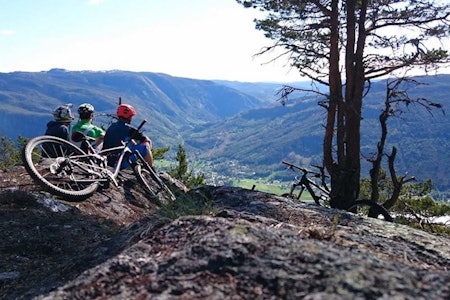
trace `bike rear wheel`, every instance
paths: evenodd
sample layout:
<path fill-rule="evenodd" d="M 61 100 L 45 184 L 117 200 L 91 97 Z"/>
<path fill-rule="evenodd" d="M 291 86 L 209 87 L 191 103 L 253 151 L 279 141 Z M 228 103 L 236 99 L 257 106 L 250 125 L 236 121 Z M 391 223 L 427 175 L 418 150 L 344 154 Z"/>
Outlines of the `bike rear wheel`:
<path fill-rule="evenodd" d="M 354 201 L 349 208 L 348 211 L 353 212 L 357 214 L 368 216 L 372 216 L 376 218 L 380 215 L 382 215 L 385 221 L 392 222 L 393 222 L 393 220 L 392 216 L 390 216 L 389 212 L 381 205 L 371 200 L 365 199 L 360 199 Z"/>
<path fill-rule="evenodd" d="M 146 191 L 146 192 L 155 197 L 158 202 L 165 205 L 172 201 L 174 201 L 176 198 L 169 188 L 166 185 L 159 177 L 152 168 L 146 168 L 140 164 L 136 164 L 133 168 L 135 174 L 139 182 Z"/>
<path fill-rule="evenodd" d="M 54 136 L 39 136 L 30 140 L 23 149 L 22 156 L 25 168 L 32 178 L 44 189 L 51 193 L 61 197 L 68 201 L 81 201 L 91 196 L 97 189 L 99 185 L 98 178 L 94 171 L 96 167 L 86 154 L 81 149 L 67 141 Z"/>

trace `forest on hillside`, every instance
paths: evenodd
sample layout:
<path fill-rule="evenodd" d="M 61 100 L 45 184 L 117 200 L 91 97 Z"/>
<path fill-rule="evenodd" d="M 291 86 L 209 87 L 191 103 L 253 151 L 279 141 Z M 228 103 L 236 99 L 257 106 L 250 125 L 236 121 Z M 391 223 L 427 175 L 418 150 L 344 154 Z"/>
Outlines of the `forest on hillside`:
<path fill-rule="evenodd" d="M 149 119 L 143 130 L 152 137 L 155 147 L 171 147 L 167 158 L 172 161 L 178 145 L 183 144 L 197 171 L 208 175 L 214 173 L 227 177 L 244 176 L 255 179 L 259 178 L 289 180 L 291 175 L 281 164 L 282 159 L 292 159 L 306 167 L 311 163 L 320 164 L 323 139 L 324 109 L 317 104 L 321 101 L 319 97 L 305 93 L 295 93 L 283 107 L 278 100 L 277 92 L 282 88 L 282 84 L 268 83 L 215 82 L 174 77 L 162 74 L 116 71 L 108 73 L 102 72 L 74 72 L 53 70 L 49 72 L 0 74 L 0 135 L 15 141 L 18 136 L 29 138 L 43 133 L 47 122 L 52 118 L 51 110 L 60 103 L 71 102 L 75 105 L 84 102 L 91 102 L 96 108 L 98 115 L 96 121 L 100 121 L 100 114 L 114 112 L 119 96 L 125 101 L 134 105 L 138 110 L 136 125 L 144 117 Z M 410 106 L 400 118 L 391 119 L 389 123 L 388 150 L 392 145 L 398 148 L 397 168 L 400 174 L 409 173 L 421 181 L 431 179 L 439 192 L 450 190 L 450 180 L 446 173 L 450 166 L 450 160 L 447 155 L 450 150 L 450 122 L 447 110 L 450 105 L 449 74 L 416 78 L 422 84 L 411 91 L 413 97 L 425 97 L 442 104 L 445 114 L 437 110 L 430 114 L 420 107 Z M 365 100 L 362 124 L 362 177 L 368 177 L 368 166 L 364 160 L 375 151 L 380 132 L 378 118 L 386 88 L 385 81 L 372 82 L 370 91 Z M 297 87 L 307 87 L 307 82 L 290 83 Z M 235 163 L 236 167 L 230 168 L 229 162 Z"/>

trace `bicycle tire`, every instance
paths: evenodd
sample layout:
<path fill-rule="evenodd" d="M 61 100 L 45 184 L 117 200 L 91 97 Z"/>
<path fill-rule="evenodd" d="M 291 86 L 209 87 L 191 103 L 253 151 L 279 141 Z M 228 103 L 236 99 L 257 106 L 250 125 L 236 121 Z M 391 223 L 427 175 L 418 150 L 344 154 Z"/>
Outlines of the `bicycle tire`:
<path fill-rule="evenodd" d="M 174 201 L 176 198 L 171 191 L 153 170 L 153 169 L 144 167 L 140 164 L 136 164 L 133 168 L 134 173 L 138 180 L 138 181 L 146 191 L 146 192 L 155 197 L 157 201 L 161 204 L 167 205 L 170 201 Z"/>
<path fill-rule="evenodd" d="M 296 196 L 290 193 L 284 193 L 280 196 L 293 200 L 299 200 Z"/>
<path fill-rule="evenodd" d="M 386 209 L 381 205 L 371 200 L 365 199 L 360 199 L 353 201 L 351 205 L 347 210 L 348 211 L 352 212 L 358 209 L 359 208 L 367 207 L 370 209 L 366 212 L 369 213 L 369 211 L 374 212 L 377 218 L 380 214 L 381 215 L 383 216 L 385 221 L 392 222 L 393 222 L 393 218 L 392 217 Z"/>
<path fill-rule="evenodd" d="M 329 208 L 330 206 L 330 201 L 328 196 L 323 195 L 319 195 L 317 199 L 314 200 L 316 204 L 318 204 L 320 206 Z"/>
<path fill-rule="evenodd" d="M 78 147 L 67 141 L 57 137 L 51 136 L 39 136 L 30 140 L 23 149 L 22 156 L 25 168 L 34 181 L 38 183 L 43 189 L 68 201 L 83 201 L 97 191 L 100 182 L 92 182 L 92 175 L 89 171 L 93 163 L 88 161 L 85 156 L 87 154 Z M 84 155 L 84 161 L 81 159 Z"/>

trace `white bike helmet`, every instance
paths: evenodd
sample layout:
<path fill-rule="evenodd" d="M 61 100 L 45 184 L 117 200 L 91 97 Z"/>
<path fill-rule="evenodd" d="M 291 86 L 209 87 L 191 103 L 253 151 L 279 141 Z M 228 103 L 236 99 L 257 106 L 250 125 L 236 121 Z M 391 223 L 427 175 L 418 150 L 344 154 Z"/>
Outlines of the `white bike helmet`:
<path fill-rule="evenodd" d="M 79 119 L 88 119 L 92 117 L 94 112 L 94 106 L 88 103 L 82 103 L 78 108 Z"/>
<path fill-rule="evenodd" d="M 75 119 L 71 111 L 72 104 L 64 104 L 66 105 L 62 105 L 56 108 L 53 112 L 54 119 L 57 121 L 66 122 L 70 122 Z"/>
<path fill-rule="evenodd" d="M 94 112 L 94 106 L 88 103 L 82 103 L 78 108 L 78 113 L 81 114 L 89 114 Z"/>

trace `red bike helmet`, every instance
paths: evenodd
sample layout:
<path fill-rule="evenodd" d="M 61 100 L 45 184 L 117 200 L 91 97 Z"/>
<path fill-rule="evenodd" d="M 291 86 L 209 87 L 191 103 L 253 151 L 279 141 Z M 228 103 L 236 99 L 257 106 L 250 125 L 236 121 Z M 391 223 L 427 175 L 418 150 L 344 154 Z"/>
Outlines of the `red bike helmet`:
<path fill-rule="evenodd" d="M 132 105 L 126 104 L 120 104 L 117 110 L 117 115 L 119 118 L 128 119 L 136 115 L 136 112 Z"/>

